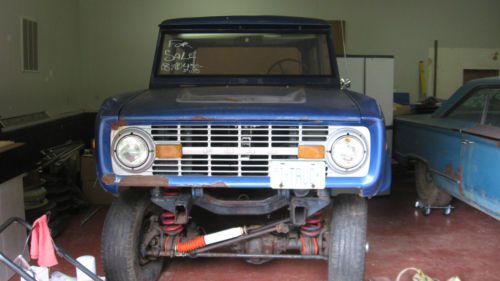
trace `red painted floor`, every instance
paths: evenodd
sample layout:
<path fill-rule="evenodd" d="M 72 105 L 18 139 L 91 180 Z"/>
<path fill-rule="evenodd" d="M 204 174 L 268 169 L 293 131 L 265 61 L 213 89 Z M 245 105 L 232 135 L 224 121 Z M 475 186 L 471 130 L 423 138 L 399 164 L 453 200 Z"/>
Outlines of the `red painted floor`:
<path fill-rule="evenodd" d="M 433 277 L 442 280 L 457 275 L 463 280 L 500 280 L 500 222 L 493 219 L 465 204 L 455 200 L 455 211 L 447 217 L 436 211 L 427 218 L 414 209 L 415 194 L 411 174 L 399 172 L 394 182 L 391 196 L 374 198 L 369 201 L 369 222 L 368 239 L 370 243 L 370 250 L 366 262 L 365 280 L 384 281 L 395 280 L 398 273 L 406 267 L 417 267 Z M 212 259 L 182 260 L 174 260 L 164 271 L 160 281 L 181 280 L 186 281 L 221 280 L 263 280 L 326 280 L 327 267 L 325 262 L 317 261 L 289 261 L 279 260 L 261 265 L 252 265 L 236 259 Z M 88 254 L 100 257 L 100 232 L 106 212 L 104 208 L 87 224 L 80 226 L 83 213 L 75 217 L 70 227 L 55 241 L 75 257 Z M 68 264 L 62 261 L 55 269 L 74 276 L 74 269 Z M 98 271 L 102 274 L 102 266 L 98 262 Z"/>

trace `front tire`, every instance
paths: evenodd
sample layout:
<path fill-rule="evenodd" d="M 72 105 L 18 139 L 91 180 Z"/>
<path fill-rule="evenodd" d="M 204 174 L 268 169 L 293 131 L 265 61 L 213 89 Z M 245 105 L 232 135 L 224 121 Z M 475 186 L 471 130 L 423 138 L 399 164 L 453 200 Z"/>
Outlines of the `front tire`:
<path fill-rule="evenodd" d="M 163 259 L 147 261 L 140 256 L 140 245 L 142 236 L 145 229 L 145 225 L 150 216 L 158 213 L 161 210 L 151 202 L 148 193 L 131 189 L 121 193 L 119 199 L 113 202 L 107 214 L 103 229 L 102 238 L 102 254 L 104 270 L 106 275 L 106 279 L 110 281 L 156 281 L 162 272 L 163 263 Z"/>
<path fill-rule="evenodd" d="M 415 163 L 415 181 L 418 200 L 424 204 L 424 206 L 446 206 L 451 202 L 452 198 L 449 194 L 442 190 L 435 184 L 426 164 L 420 160 Z"/>
<path fill-rule="evenodd" d="M 355 195 L 339 195 L 333 202 L 332 220 L 331 223 L 328 266 L 328 281 L 362 281 L 364 276 L 364 269 L 366 249 L 367 210 L 366 199 Z"/>

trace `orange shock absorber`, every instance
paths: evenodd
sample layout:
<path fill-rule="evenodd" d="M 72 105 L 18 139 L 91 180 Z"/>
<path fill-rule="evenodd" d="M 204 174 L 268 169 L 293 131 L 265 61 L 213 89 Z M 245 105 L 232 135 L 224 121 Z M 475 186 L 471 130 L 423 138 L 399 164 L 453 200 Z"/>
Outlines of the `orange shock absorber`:
<path fill-rule="evenodd" d="M 183 242 L 178 242 L 175 247 L 177 252 L 184 253 L 186 253 L 203 247 L 206 245 L 205 241 L 204 236 L 199 236 L 191 240 Z"/>
<path fill-rule="evenodd" d="M 215 233 L 209 234 L 202 236 L 198 236 L 190 241 L 180 242 L 180 241 L 176 243 L 175 249 L 177 252 L 184 253 L 192 251 L 206 246 L 207 245 L 213 244 L 230 239 L 238 237 L 246 233 L 246 227 L 235 227 L 229 229 L 223 230 Z"/>

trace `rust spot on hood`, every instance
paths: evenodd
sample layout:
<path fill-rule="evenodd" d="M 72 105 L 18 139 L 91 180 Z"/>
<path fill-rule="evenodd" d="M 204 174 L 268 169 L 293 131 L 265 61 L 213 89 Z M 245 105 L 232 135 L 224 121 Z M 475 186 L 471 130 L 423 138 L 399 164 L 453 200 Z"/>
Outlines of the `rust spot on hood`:
<path fill-rule="evenodd" d="M 124 120 L 118 120 L 114 122 L 111 125 L 112 130 L 118 130 L 119 128 L 127 125 L 127 122 Z"/>
<path fill-rule="evenodd" d="M 116 176 L 114 174 L 110 173 L 107 174 L 101 177 L 102 182 L 103 182 L 107 185 L 111 185 L 115 182 L 116 178 Z"/>
<path fill-rule="evenodd" d="M 155 187 L 159 186 L 164 187 L 168 186 L 169 183 L 167 178 L 160 176 L 143 176 L 135 175 L 133 176 L 124 176 L 120 183 L 118 184 L 121 186 L 125 186 L 134 187 L 132 186 L 141 187 Z"/>

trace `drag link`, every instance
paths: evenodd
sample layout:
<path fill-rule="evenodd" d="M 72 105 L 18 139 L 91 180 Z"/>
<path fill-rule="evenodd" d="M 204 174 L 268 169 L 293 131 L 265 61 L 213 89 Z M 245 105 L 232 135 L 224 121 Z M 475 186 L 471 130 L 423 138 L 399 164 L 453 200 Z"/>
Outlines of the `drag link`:
<path fill-rule="evenodd" d="M 281 224 L 278 224 L 273 227 L 263 227 L 263 229 L 259 229 L 255 230 L 252 232 L 232 239 L 228 240 L 215 244 L 207 246 L 203 248 L 198 249 L 192 252 L 188 253 L 189 256 L 195 257 L 197 254 L 209 251 L 214 249 L 233 244 L 239 242 L 243 241 L 269 233 L 276 231 L 280 226 L 283 223 L 279 223 Z"/>

